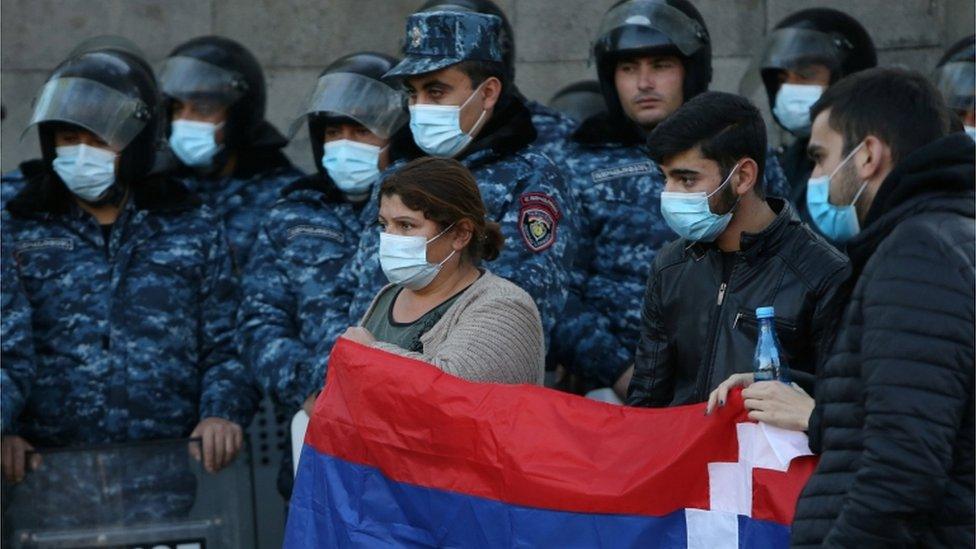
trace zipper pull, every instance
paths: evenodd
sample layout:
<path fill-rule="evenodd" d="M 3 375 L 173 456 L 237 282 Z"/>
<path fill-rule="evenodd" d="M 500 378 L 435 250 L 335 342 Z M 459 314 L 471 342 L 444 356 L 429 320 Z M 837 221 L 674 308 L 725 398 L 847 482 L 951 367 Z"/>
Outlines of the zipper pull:
<path fill-rule="evenodd" d="M 723 304 L 727 286 L 727 282 L 722 282 L 720 286 L 717 301 L 717 306 L 721 306 Z"/>
<path fill-rule="evenodd" d="M 734 322 L 733 321 L 732 329 L 736 328 L 738 323 L 742 317 L 743 316 L 741 312 L 740 312 L 735 315 Z"/>

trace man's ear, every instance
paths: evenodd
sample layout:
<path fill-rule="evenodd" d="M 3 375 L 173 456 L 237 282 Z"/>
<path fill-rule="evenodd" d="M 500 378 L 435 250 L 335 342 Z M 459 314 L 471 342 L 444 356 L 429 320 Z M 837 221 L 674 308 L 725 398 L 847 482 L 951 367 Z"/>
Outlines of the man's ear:
<path fill-rule="evenodd" d="M 499 100 L 502 92 L 503 85 L 499 78 L 493 76 L 486 79 L 481 86 L 481 93 L 483 97 L 484 110 L 492 110 Z"/>
<path fill-rule="evenodd" d="M 890 158 L 891 154 L 889 146 L 873 135 L 867 135 L 864 140 L 864 144 L 853 159 L 859 180 L 863 181 L 872 180 L 890 165 Z"/>
<path fill-rule="evenodd" d="M 737 196 L 744 196 L 752 190 L 758 182 L 757 180 L 759 171 L 757 162 L 750 158 L 746 157 L 739 160 L 739 166 L 730 184 L 734 186 L 735 192 Z"/>

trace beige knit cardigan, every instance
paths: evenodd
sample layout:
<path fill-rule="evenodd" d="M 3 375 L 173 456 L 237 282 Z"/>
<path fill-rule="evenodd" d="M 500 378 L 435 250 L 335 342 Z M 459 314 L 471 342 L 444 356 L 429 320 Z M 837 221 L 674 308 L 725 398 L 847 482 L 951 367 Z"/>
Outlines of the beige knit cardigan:
<path fill-rule="evenodd" d="M 485 270 L 481 277 L 470 286 L 445 312 L 439 321 L 419 339 L 423 346 L 423 353 L 412 352 L 389 343 L 375 342 L 372 346 L 383 350 L 429 363 L 450 374 L 472 381 L 480 382 L 541 384 L 544 376 L 544 340 L 541 319 L 533 299 L 522 288 Z M 362 325 L 375 308 L 378 297 L 393 285 L 387 285 L 375 298 L 360 323 Z"/>

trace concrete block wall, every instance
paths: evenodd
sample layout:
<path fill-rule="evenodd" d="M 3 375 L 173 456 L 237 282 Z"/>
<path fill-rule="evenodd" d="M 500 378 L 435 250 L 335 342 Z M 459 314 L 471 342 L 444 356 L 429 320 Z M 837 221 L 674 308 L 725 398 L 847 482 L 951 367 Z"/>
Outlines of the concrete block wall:
<path fill-rule="evenodd" d="M 7 171 L 23 160 L 39 154 L 34 132 L 19 140 L 30 113 L 31 101 L 51 69 L 83 39 L 100 34 L 119 34 L 138 43 L 153 63 L 159 63 L 176 44 L 202 34 L 223 34 L 239 41 L 252 50 L 264 66 L 269 89 L 268 119 L 285 131 L 324 66 L 337 57 L 353 51 L 372 50 L 397 54 L 406 18 L 424 0 L 4 0 L 0 5 L 0 97 L 7 115 L 0 128 L 0 168 Z M 972 0 L 705 0 L 693 0 L 705 18 L 713 39 L 714 65 L 713 89 L 735 91 L 765 33 L 790 12 L 809 7 L 824 6 L 846 10 L 864 23 L 880 50 L 880 62 L 930 71 L 946 46 L 973 32 L 976 6 Z M 588 64 L 589 49 L 603 12 L 616 0 L 499 0 L 514 26 L 517 50 L 517 83 L 527 96 L 543 101 L 567 83 L 595 77 L 595 68 Z M 300 131 L 287 151 L 293 160 L 305 169 L 313 168 L 307 137 Z"/>

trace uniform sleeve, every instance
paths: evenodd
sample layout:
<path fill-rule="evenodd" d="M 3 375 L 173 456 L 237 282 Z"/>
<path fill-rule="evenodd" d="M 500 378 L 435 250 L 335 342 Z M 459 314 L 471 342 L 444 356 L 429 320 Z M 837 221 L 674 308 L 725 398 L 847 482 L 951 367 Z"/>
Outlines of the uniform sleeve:
<path fill-rule="evenodd" d="M 940 248 L 936 238 L 919 239 L 911 243 L 879 247 L 874 256 L 879 261 L 861 276 L 867 278 L 862 306 L 864 323 L 861 335 L 861 377 L 864 387 L 863 452 L 838 517 L 823 543 L 829 547 L 915 546 L 916 519 L 939 509 L 953 461 L 953 452 L 964 418 L 971 413 L 974 354 L 974 280 L 972 264 L 972 240 L 959 248 L 968 247 L 969 261 L 960 261 L 956 251 Z"/>
<path fill-rule="evenodd" d="M 2 425 L 0 429 L 4 435 L 14 433 L 15 422 L 25 406 L 35 375 L 34 351 L 31 326 L 31 307 L 20 281 L 10 246 L 3 246 L 1 253 L 2 273 L 0 295 L 0 347 L 2 351 L 0 359 L 0 406 L 2 410 Z"/>
<path fill-rule="evenodd" d="M 300 325 L 297 317 L 298 299 L 290 289 L 287 273 L 282 270 L 277 261 L 279 252 L 270 236 L 267 225 L 259 229 L 242 282 L 243 298 L 238 315 L 240 345 L 244 361 L 250 368 L 257 382 L 276 404 L 297 411 L 305 401 L 304 382 L 311 359 L 311 350 L 300 338 Z"/>
<path fill-rule="evenodd" d="M 641 331 L 635 357 L 634 371 L 627 393 L 627 404 L 633 406 L 658 407 L 667 406 L 673 398 L 674 386 L 674 360 L 660 312 L 659 269 L 657 264 L 650 274 L 642 308 Z"/>
<path fill-rule="evenodd" d="M 255 413 L 260 394 L 249 369 L 244 366 L 239 357 L 235 340 L 236 316 L 239 300 L 239 285 L 234 274 L 230 250 L 222 227 L 220 223 L 210 236 L 200 307 L 200 348 L 202 379 L 201 385 L 200 418 L 221 417 L 246 428 Z"/>
<path fill-rule="evenodd" d="M 358 283 L 356 273 L 361 270 L 363 251 L 361 245 L 355 254 L 339 271 L 328 295 L 328 306 L 324 307 L 321 322 L 316 332 L 316 345 L 312 359 L 312 366 L 303 382 L 306 396 L 323 389 L 331 350 L 342 333 L 353 324 L 349 313 Z"/>
<path fill-rule="evenodd" d="M 546 159 L 546 163 L 534 166 L 523 174 L 515 196 L 499 222 L 505 239 L 505 246 L 499 257 L 488 265 L 494 273 L 513 282 L 524 290 L 534 299 L 542 320 L 544 332 L 548 337 L 563 312 L 569 291 L 570 279 L 579 239 L 579 209 L 562 176 L 552 163 Z"/>
<path fill-rule="evenodd" d="M 764 174 L 765 190 L 766 196 L 779 197 L 789 202 L 791 195 L 791 186 L 779 161 L 777 154 L 772 148 L 768 148 L 764 168 Z"/>

